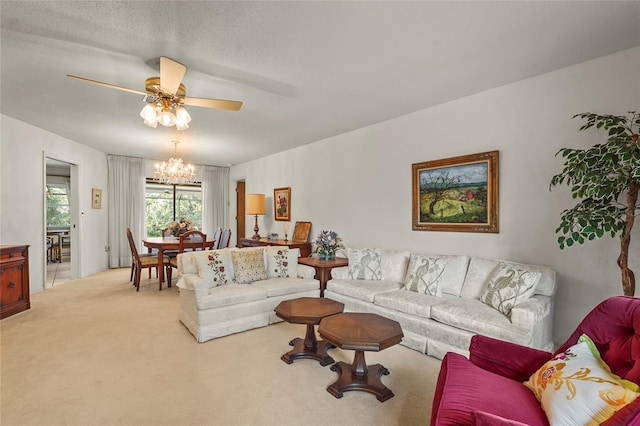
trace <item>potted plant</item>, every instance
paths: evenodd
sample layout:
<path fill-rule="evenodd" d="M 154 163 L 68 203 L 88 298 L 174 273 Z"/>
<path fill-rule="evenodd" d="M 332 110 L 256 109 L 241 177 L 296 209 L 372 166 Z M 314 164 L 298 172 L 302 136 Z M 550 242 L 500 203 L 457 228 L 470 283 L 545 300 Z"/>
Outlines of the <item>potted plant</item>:
<path fill-rule="evenodd" d="M 562 212 L 560 224 L 555 232 L 562 235 L 557 239 L 560 249 L 600 238 L 607 234 L 620 236 L 620 252 L 617 263 L 621 271 L 624 295 L 635 296 L 635 276 L 628 266 L 628 256 L 632 230 L 635 218 L 640 211 L 638 200 L 640 185 L 640 145 L 638 138 L 640 123 L 640 113 L 631 110 L 627 116 L 601 115 L 587 112 L 573 116 L 587 121 L 580 127 L 581 131 L 594 127 L 608 131 L 607 141 L 587 149 L 562 148 L 558 152 L 565 160 L 562 172 L 552 177 L 550 188 L 565 183 L 571 187 L 572 197 L 580 200 L 575 206 Z"/>
<path fill-rule="evenodd" d="M 316 238 L 315 243 L 316 247 L 315 251 L 319 254 L 320 259 L 335 259 L 335 255 L 338 249 L 344 248 L 344 246 L 341 239 L 336 232 L 332 231 L 327 231 L 323 230 Z"/>

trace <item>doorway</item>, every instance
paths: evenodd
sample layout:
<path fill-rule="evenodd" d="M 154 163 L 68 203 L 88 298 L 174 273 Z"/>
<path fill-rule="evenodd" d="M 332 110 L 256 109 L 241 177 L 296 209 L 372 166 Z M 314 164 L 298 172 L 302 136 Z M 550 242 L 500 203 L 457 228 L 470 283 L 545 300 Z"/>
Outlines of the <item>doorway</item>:
<path fill-rule="evenodd" d="M 45 206 L 44 213 L 45 239 L 44 250 L 45 289 L 61 284 L 67 281 L 78 277 L 78 262 L 77 255 L 78 229 L 76 225 L 78 221 L 78 210 L 79 202 L 77 194 L 77 169 L 76 165 L 45 156 L 44 193 Z"/>
<path fill-rule="evenodd" d="M 237 241 L 236 247 L 242 248 L 241 239 L 245 238 L 245 220 L 246 216 L 245 211 L 245 181 L 238 181 L 236 188 L 237 201 L 236 210 L 236 221 L 237 225 L 236 229 Z"/>

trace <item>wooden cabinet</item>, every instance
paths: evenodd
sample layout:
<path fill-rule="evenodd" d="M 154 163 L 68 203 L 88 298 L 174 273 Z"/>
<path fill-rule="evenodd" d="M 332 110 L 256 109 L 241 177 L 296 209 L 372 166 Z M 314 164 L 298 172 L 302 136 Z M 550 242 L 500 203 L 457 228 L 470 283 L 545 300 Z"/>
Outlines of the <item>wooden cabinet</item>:
<path fill-rule="evenodd" d="M 245 238 L 240 239 L 242 247 L 270 246 L 287 246 L 291 248 L 300 248 L 300 257 L 308 257 L 311 253 L 311 244 L 308 242 L 296 242 L 289 240 L 275 239 L 263 238 L 257 239 Z"/>
<path fill-rule="evenodd" d="M 0 245 L 0 319 L 21 312 L 30 308 L 29 278 L 28 245 Z"/>

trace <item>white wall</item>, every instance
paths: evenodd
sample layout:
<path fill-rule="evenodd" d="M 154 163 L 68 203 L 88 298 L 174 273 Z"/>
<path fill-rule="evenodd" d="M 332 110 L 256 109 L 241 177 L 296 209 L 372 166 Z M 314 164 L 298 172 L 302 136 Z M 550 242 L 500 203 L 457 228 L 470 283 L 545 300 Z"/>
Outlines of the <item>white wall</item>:
<path fill-rule="evenodd" d="M 282 235 L 282 223 L 273 221 L 273 188 L 291 186 L 291 221 L 306 220 L 313 222 L 311 239 L 322 229 L 336 230 L 350 247 L 406 248 L 423 253 L 461 253 L 551 266 L 559 272 L 554 337 L 557 344 L 562 343 L 586 313 L 607 296 L 622 294 L 620 274 L 615 261 L 619 252 L 618 239 L 608 238 L 562 251 L 557 247 L 555 229 L 562 211 L 575 205 L 566 186 L 549 191 L 550 178 L 561 170 L 562 161 L 553 157 L 560 147 L 587 147 L 605 140 L 606 134 L 593 131 L 578 133 L 580 121 L 570 119 L 575 113 L 587 112 L 621 114 L 640 108 L 640 51 L 639 47 L 444 104 L 268 157 L 233 167 L 230 174 L 232 198 L 237 180 L 246 180 L 246 193 L 265 193 L 269 198 L 267 215 L 259 219 L 262 236 L 272 231 Z M 494 234 L 412 231 L 411 199 L 411 164 L 492 150 L 500 150 L 499 215 L 501 232 Z M 636 226 L 630 254 L 631 267 L 640 275 L 640 227 Z M 254 220 L 248 217 L 246 234 L 251 236 Z M 235 203 L 232 199 L 230 217 L 235 217 Z"/>
<path fill-rule="evenodd" d="M 1 138 L 0 153 L 1 176 L 0 189 L 0 244 L 30 244 L 29 257 L 30 288 L 32 293 L 44 290 L 44 265 L 46 261 L 44 245 L 45 232 L 44 223 L 44 155 L 78 166 L 79 208 L 79 235 L 78 250 L 80 262 L 78 271 L 80 277 L 96 273 L 108 268 L 108 256 L 104 248 L 108 243 L 108 226 L 107 213 L 108 203 L 106 154 L 4 115 L 0 115 Z M 101 188 L 103 192 L 102 209 L 91 209 L 91 188 Z"/>

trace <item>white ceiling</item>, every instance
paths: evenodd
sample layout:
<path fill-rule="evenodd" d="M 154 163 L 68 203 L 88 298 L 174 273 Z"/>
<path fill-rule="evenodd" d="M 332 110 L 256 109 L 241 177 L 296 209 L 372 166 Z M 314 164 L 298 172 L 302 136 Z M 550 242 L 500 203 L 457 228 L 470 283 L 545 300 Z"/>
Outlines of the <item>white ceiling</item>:
<path fill-rule="evenodd" d="M 400 2 L 347 2 L 79 1 L 1 1 L 1 113 L 108 153 L 164 160 L 173 152 L 172 139 L 180 139 L 179 153 L 186 161 L 215 165 L 238 164 L 512 82 L 640 45 L 640 1 L 566 2 Z M 245 103 L 239 112 L 187 107 L 193 119 L 188 130 L 179 132 L 172 128 L 147 128 L 138 115 L 143 105 L 141 96 L 66 78 L 72 74 L 144 91 L 145 78 L 159 74 L 151 65 L 161 56 L 166 56 L 185 64 L 187 96 L 239 100 Z M 460 130 L 464 131 L 464 117 L 460 117 Z"/>

